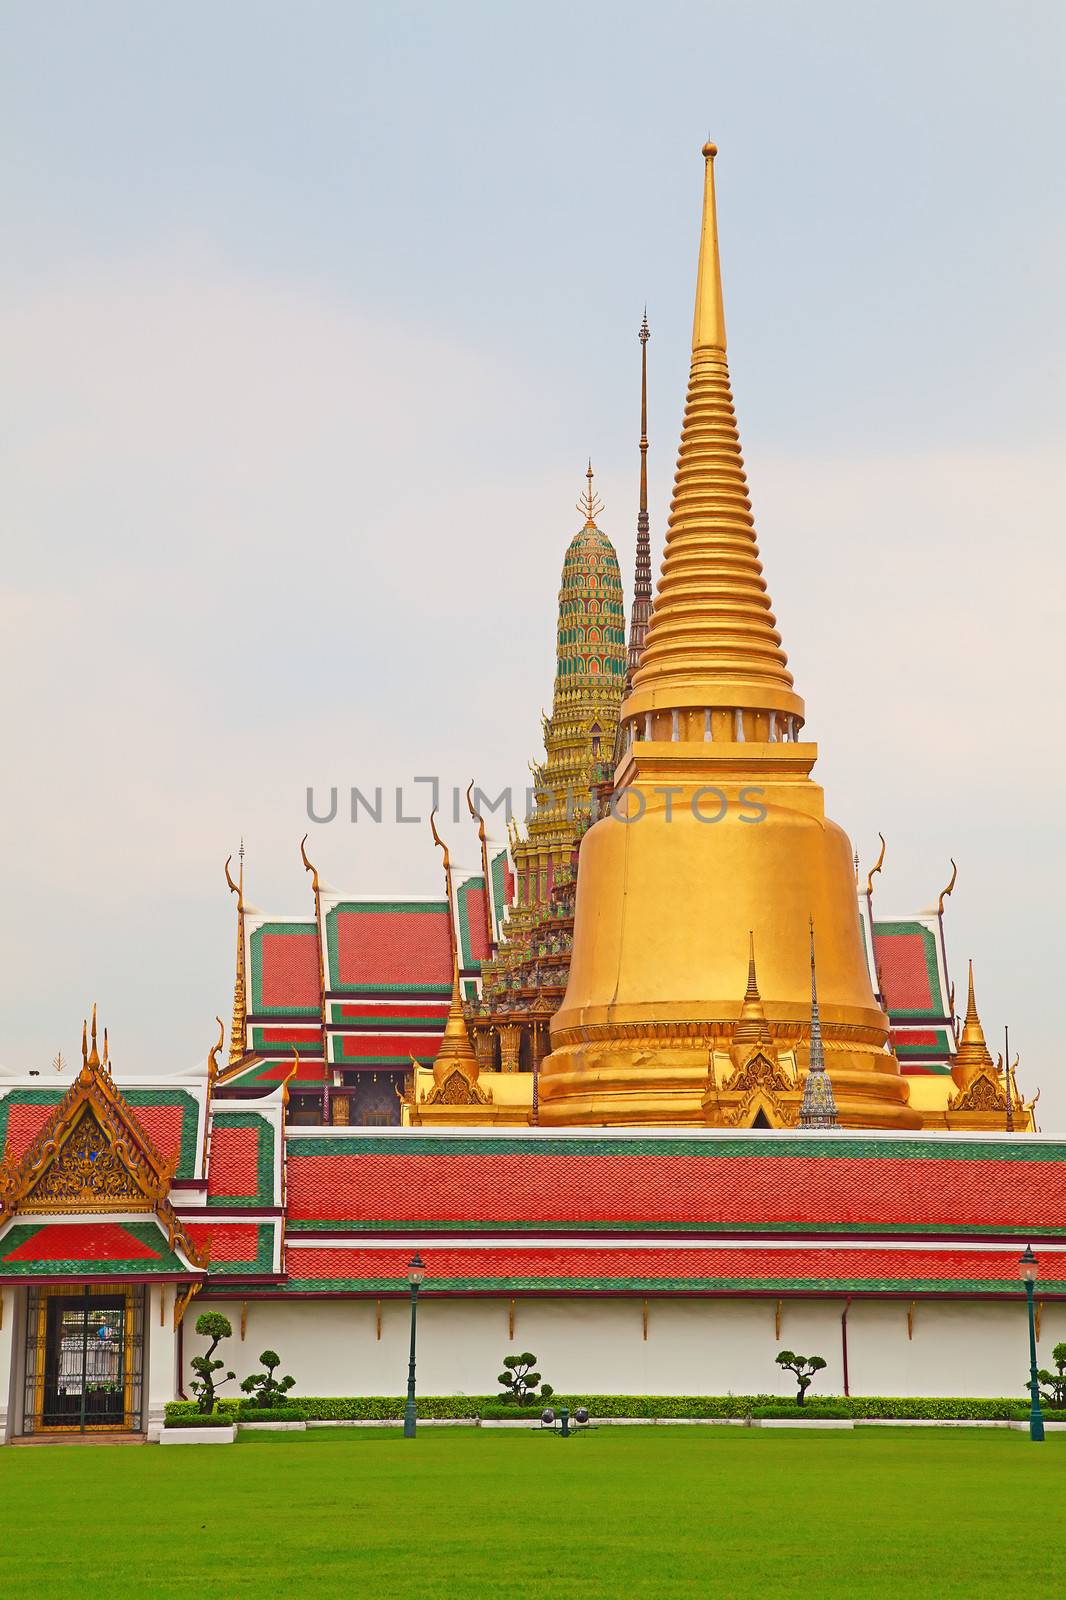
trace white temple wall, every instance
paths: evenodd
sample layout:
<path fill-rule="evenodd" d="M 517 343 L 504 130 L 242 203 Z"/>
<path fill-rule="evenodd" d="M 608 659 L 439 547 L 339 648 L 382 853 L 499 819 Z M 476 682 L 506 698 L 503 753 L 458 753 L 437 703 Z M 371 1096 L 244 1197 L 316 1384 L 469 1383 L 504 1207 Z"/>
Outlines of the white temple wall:
<path fill-rule="evenodd" d="M 0 1442 L 6 1439 L 14 1422 L 13 1410 L 16 1398 L 14 1390 L 17 1376 L 15 1355 L 16 1349 L 15 1339 L 17 1291 L 10 1288 L 0 1288 L 0 1392 Z"/>
<path fill-rule="evenodd" d="M 155 1438 L 164 1421 L 166 1403 L 175 1397 L 177 1377 L 177 1339 L 173 1316 L 175 1295 L 180 1291 L 175 1285 L 152 1284 L 148 1287 L 145 1299 L 143 1398 L 146 1429 L 150 1438 Z"/>
<path fill-rule="evenodd" d="M 506 1298 L 433 1300 L 427 1293 L 418 1310 L 418 1388 L 423 1395 L 493 1394 L 504 1355 L 532 1350 L 545 1380 L 561 1392 L 678 1394 L 795 1393 L 792 1377 L 774 1364 L 781 1348 L 826 1358 L 827 1368 L 815 1381 L 811 1396 L 843 1393 L 841 1322 L 844 1300 L 782 1300 L 779 1337 L 774 1299 L 649 1299 L 646 1341 L 641 1298 L 515 1300 L 513 1338 L 508 1332 L 509 1302 Z M 910 1340 L 907 1327 L 908 1300 L 853 1301 L 848 1316 L 849 1377 L 852 1395 L 1023 1396 L 1029 1358 L 1024 1296 L 1016 1302 L 917 1302 Z M 240 1379 L 259 1368 L 259 1352 L 272 1347 L 296 1382 L 294 1395 L 400 1395 L 406 1390 L 409 1323 L 408 1302 L 382 1301 L 380 1340 L 375 1300 L 248 1300 L 245 1340 L 240 1341 L 240 1301 L 210 1303 L 230 1316 L 235 1337 L 219 1350 Z M 1040 1362 L 1049 1365 L 1052 1344 L 1066 1335 L 1066 1307 L 1048 1307 L 1043 1316 Z M 195 1333 L 195 1301 L 185 1326 L 184 1359 L 188 1394 L 189 1360 L 206 1345 Z M 237 1384 L 228 1384 L 221 1394 L 239 1394 Z"/>

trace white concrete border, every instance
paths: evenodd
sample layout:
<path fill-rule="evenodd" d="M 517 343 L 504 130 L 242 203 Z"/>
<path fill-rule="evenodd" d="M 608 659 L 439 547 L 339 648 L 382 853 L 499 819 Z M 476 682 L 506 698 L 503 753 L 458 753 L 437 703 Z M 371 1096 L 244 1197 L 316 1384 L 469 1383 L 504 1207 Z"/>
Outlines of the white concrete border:
<path fill-rule="evenodd" d="M 179 1427 L 163 1427 L 160 1432 L 159 1443 L 163 1445 L 226 1445 L 235 1443 L 236 1429 L 234 1425 L 224 1426 L 183 1428 Z"/>
<path fill-rule="evenodd" d="M 249 1422 L 237 1421 L 238 1432 L 253 1431 L 305 1431 L 308 1424 L 304 1421 L 284 1420 L 286 1421 Z"/>

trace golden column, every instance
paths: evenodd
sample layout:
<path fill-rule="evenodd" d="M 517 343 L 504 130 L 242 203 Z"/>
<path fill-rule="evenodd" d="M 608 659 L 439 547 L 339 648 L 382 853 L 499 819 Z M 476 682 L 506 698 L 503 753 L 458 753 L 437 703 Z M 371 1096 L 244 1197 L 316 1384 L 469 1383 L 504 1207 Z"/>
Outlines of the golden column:
<path fill-rule="evenodd" d="M 825 817 L 822 791 L 810 778 L 818 747 L 797 739 L 804 720 L 763 579 L 730 391 L 715 206 L 714 145 L 707 146 L 691 369 L 663 566 L 640 664 L 621 712 L 625 737 L 613 811 L 585 835 L 580 852 L 573 953 L 566 997 L 552 1024 L 552 1052 L 543 1065 L 540 1087 L 541 1124 L 701 1123 L 710 1049 L 729 1047 L 737 1020 L 751 929 L 760 952 L 760 986 L 769 1032 L 778 1045 L 794 1047 L 805 1070 L 810 1036 L 808 920 L 817 923 L 823 1040 L 842 1125 L 919 1127 L 894 1057 L 887 1051 L 888 1023 L 870 987 L 856 905 L 851 845 L 841 829 Z"/>

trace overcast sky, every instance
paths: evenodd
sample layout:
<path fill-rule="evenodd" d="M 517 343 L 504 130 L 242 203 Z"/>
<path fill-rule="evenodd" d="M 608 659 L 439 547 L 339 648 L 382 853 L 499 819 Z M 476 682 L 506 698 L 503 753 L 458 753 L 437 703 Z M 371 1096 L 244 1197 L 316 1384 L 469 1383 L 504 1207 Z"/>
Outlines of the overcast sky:
<path fill-rule="evenodd" d="M 1059 4 L 465 4 L 7 3 L 0 108 L 2 467 L 0 698 L 3 710 L 0 1062 L 20 1071 L 76 1055 L 82 1014 L 97 997 L 121 1072 L 184 1070 L 203 1057 L 232 994 L 233 917 L 221 863 L 245 835 L 249 900 L 281 915 L 310 908 L 299 856 L 307 785 L 374 788 L 437 772 L 445 783 L 524 784 L 551 697 L 556 588 L 589 453 L 629 590 L 637 485 L 638 321 L 649 305 L 652 538 L 662 541 L 687 371 L 705 137 L 714 137 L 731 369 L 767 576 L 833 815 L 871 865 L 880 829 L 889 840 L 878 913 L 925 908 L 960 864 L 946 932 L 960 994 L 969 954 L 993 1051 L 1008 1021 L 1045 1128 L 1066 1129 L 1061 1007 L 1064 318 L 1064 8 Z M 436 893 L 439 868 L 425 827 L 336 823 L 312 831 L 323 879 L 354 893 Z M 474 863 L 470 834 L 452 826 L 459 857 Z"/>

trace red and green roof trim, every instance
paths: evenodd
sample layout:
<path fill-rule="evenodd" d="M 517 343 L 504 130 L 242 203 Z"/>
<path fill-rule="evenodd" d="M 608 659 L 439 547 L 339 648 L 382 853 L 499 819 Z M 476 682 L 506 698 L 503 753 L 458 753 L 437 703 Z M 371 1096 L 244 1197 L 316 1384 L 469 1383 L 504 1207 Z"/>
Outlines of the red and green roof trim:
<path fill-rule="evenodd" d="M 208 1171 L 208 1206 L 227 1209 L 271 1206 L 274 1202 L 275 1126 L 266 1116 L 255 1112 L 237 1113 L 216 1108 L 213 1116 Z"/>
<path fill-rule="evenodd" d="M 37 1220 L 12 1224 L 0 1243 L 0 1279 L 78 1276 L 153 1275 L 188 1276 L 199 1273 L 185 1259 L 169 1247 L 166 1236 L 155 1220 L 137 1221 L 44 1222 Z"/>
<path fill-rule="evenodd" d="M 325 917 L 330 996 L 336 993 L 434 995 L 451 994 L 451 948 L 448 907 L 446 901 L 396 901 L 343 902 L 331 908 Z"/>
<path fill-rule="evenodd" d="M 276 1224 L 270 1221 L 251 1223 L 212 1220 L 208 1223 L 195 1222 L 187 1224 L 187 1230 L 196 1249 L 202 1253 L 206 1251 L 210 1279 L 232 1277 L 269 1275 L 274 1272 L 274 1253 Z"/>
<path fill-rule="evenodd" d="M 256 1017 L 284 1016 L 289 1017 L 320 1016 L 320 1005 L 317 930 L 315 924 L 290 921 L 263 922 L 252 930 L 249 939 L 251 978 L 251 1014 Z"/>
<path fill-rule="evenodd" d="M 1014 1251 L 806 1247 L 630 1247 L 618 1248 L 530 1246 L 471 1247 L 422 1245 L 427 1267 L 423 1294 L 709 1294 L 933 1296 L 1018 1295 Z M 406 1295 L 406 1268 L 410 1250 L 352 1248 L 324 1245 L 289 1247 L 287 1292 L 306 1294 Z M 1066 1298 L 1066 1256 L 1045 1257 L 1041 1293 L 1046 1298 Z"/>

